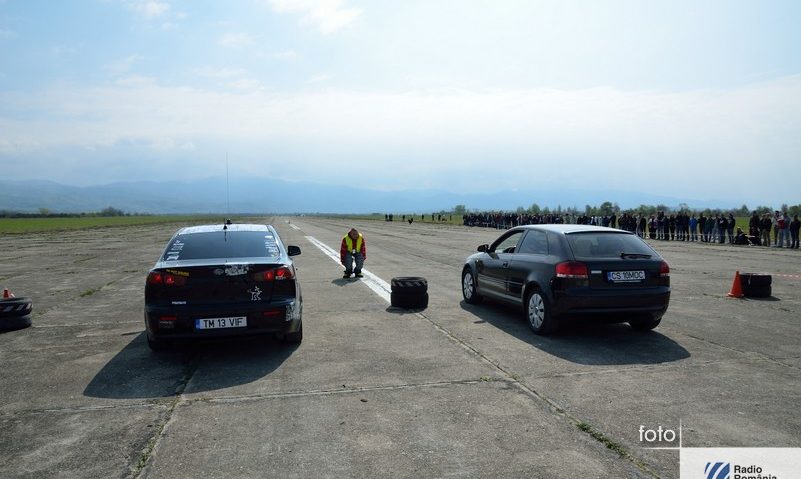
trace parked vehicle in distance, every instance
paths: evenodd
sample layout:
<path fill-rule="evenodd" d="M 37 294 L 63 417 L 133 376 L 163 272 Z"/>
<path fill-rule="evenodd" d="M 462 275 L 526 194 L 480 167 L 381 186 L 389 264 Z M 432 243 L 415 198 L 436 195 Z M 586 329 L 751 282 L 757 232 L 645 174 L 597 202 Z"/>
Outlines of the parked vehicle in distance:
<path fill-rule="evenodd" d="M 302 294 L 291 257 L 302 253 L 298 246 L 285 246 L 274 228 L 269 225 L 247 224 L 228 224 L 195 226 L 183 228 L 175 233 L 147 277 L 145 289 L 145 320 L 148 344 L 152 350 L 165 349 L 171 341 L 233 336 L 271 334 L 287 342 L 298 343 L 302 341 Z"/>
<path fill-rule="evenodd" d="M 491 244 L 480 245 L 477 252 L 466 259 L 461 278 L 463 297 L 467 303 L 478 304 L 484 297 L 521 307 L 532 330 L 539 335 L 554 332 L 560 323 L 570 318 L 591 316 L 608 322 L 628 322 L 634 330 L 649 330 L 658 326 L 668 307 L 670 295 L 670 268 L 655 250 L 635 234 L 617 229 L 595 226 L 554 224 L 520 226 L 507 231 Z"/>

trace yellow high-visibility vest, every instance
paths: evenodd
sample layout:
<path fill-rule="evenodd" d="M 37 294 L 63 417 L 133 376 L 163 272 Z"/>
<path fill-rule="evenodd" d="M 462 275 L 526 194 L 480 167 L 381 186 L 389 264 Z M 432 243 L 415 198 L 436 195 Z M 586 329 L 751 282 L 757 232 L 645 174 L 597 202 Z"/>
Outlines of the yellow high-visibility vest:
<path fill-rule="evenodd" d="M 348 233 L 344 237 L 348 251 L 352 253 L 354 250 L 353 244 L 353 240 Z M 356 241 L 356 246 L 355 251 L 360 254 L 363 243 L 363 235 L 360 233 Z"/>

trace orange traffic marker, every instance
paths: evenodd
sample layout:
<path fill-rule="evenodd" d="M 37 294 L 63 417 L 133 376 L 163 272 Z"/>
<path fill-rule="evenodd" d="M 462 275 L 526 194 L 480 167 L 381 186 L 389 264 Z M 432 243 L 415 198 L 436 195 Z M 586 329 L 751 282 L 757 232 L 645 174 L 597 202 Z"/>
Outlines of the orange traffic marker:
<path fill-rule="evenodd" d="M 736 271 L 733 283 L 730 292 L 726 295 L 729 297 L 742 298 L 744 297 L 739 271 Z"/>

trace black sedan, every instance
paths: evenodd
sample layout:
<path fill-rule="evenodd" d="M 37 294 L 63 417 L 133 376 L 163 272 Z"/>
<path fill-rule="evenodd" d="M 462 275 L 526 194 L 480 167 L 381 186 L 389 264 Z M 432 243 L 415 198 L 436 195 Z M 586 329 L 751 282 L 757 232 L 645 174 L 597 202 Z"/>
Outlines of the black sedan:
<path fill-rule="evenodd" d="M 561 321 L 569 317 L 591 316 L 612 322 L 628 322 L 635 330 L 649 330 L 655 328 L 668 308 L 670 293 L 670 268 L 655 250 L 633 233 L 611 228 L 579 225 L 529 225 L 508 230 L 490 245 L 480 245 L 477 253 L 467 258 L 462 273 L 462 291 L 465 302 L 475 304 L 486 298 L 521 306 L 531 329 L 539 335 L 554 332 Z"/>
<path fill-rule="evenodd" d="M 300 255 L 300 248 L 296 246 L 285 247 L 275 229 L 269 225 L 243 224 L 218 224 L 183 228 L 174 234 L 160 258 L 147 276 L 145 291 L 145 320 L 148 344 L 152 350 L 164 349 L 171 341 L 243 335 L 272 334 L 287 342 L 298 343 L 302 341 L 302 295 L 291 256 Z"/>

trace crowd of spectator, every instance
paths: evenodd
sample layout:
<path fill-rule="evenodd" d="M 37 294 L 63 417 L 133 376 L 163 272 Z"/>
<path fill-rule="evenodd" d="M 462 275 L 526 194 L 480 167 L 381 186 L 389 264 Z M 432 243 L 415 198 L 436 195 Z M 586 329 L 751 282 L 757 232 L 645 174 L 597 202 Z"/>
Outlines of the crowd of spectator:
<path fill-rule="evenodd" d="M 476 226 L 506 229 L 520 225 L 539 224 L 579 224 L 603 226 L 622 229 L 654 240 L 736 244 L 794 248 L 799 249 L 799 228 L 801 224 L 797 214 L 791 220 L 787 212 L 766 213 L 761 216 L 754 212 L 749 220 L 748 233 L 736 226 L 736 220 L 732 213 L 709 215 L 692 213 L 683 211 L 675 214 L 660 211 L 651 215 L 624 213 L 618 218 L 615 214 L 599 216 L 579 215 L 570 213 L 560 214 L 537 214 L 501 212 L 470 213 L 463 215 L 463 225 L 468 226 Z"/>

